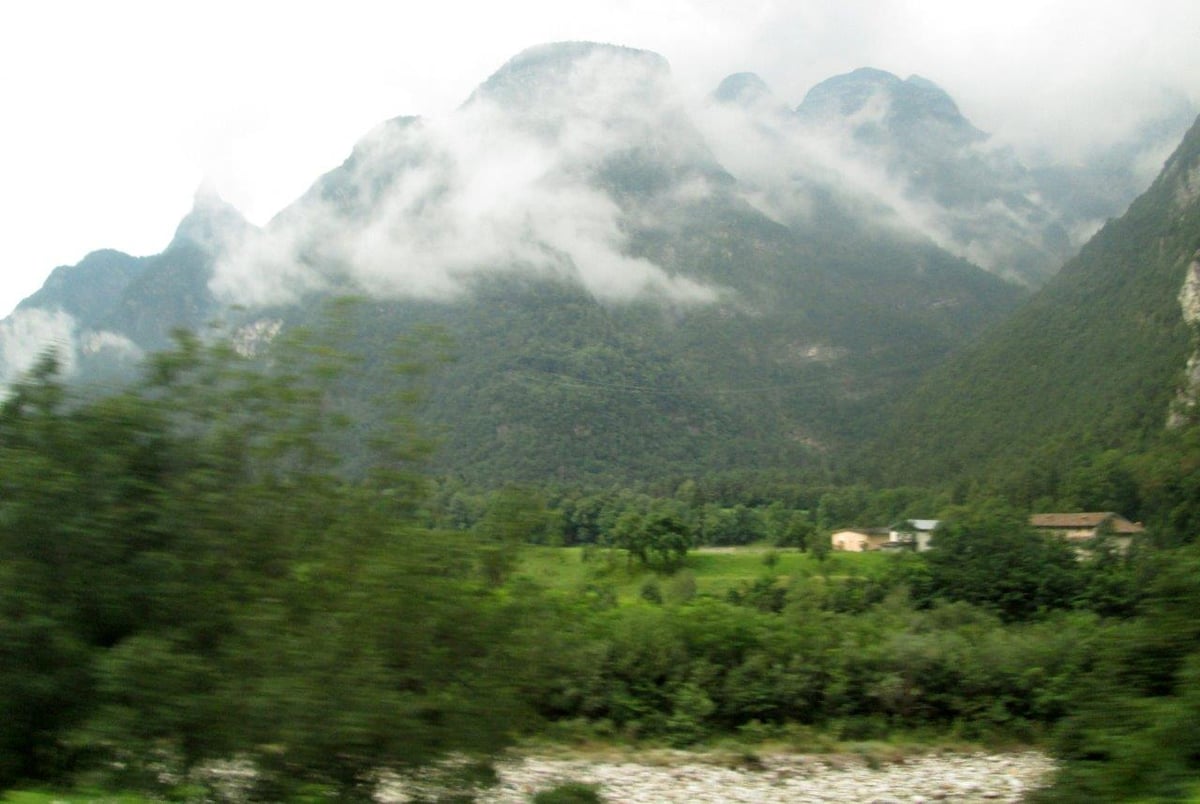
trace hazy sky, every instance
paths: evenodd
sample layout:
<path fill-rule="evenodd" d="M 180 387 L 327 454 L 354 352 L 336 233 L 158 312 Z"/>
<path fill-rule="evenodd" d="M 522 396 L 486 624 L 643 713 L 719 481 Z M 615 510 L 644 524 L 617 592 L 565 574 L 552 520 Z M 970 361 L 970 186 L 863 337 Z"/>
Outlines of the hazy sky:
<path fill-rule="evenodd" d="M 947 89 L 974 124 L 1024 149 L 1042 148 L 1061 158 L 1085 159 L 1090 149 L 1117 139 L 1170 103 L 1200 104 L 1200 4 L 1194 0 L 1003 0 L 655 0 L 510 0 L 506 2 L 258 2 L 254 0 L 41 2 L 0 6 L 0 203 L 7 263 L 0 275 L 0 315 L 38 288 L 55 265 L 75 263 L 91 250 L 108 246 L 140 256 L 162 250 L 200 185 L 206 182 L 256 223 L 264 222 L 348 154 L 353 143 L 376 123 L 399 114 L 442 115 L 455 107 L 495 69 L 526 46 L 554 40 L 587 39 L 650 49 L 666 56 L 684 90 L 700 97 L 731 71 L 756 71 L 792 106 L 819 80 L 865 65 L 925 77 Z"/>

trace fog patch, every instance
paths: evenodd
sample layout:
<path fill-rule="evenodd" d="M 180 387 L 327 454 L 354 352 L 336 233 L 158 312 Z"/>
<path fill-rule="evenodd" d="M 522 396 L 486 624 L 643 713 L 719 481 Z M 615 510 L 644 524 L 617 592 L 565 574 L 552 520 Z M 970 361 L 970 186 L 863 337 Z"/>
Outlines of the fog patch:
<path fill-rule="evenodd" d="M 800 116 L 766 93 L 734 103 L 710 101 L 697 109 L 697 120 L 719 160 L 737 179 L 743 199 L 777 222 L 795 226 L 816 225 L 816 215 L 831 204 L 844 214 L 904 236 L 925 239 L 1000 276 L 1025 282 L 1040 279 L 1056 268 L 1062 256 L 1046 237 L 1047 227 L 1065 225 L 1059 213 L 1044 203 L 1031 176 L 1009 149 L 983 139 L 977 141 L 949 128 L 944 133 L 935 126 L 916 152 L 890 130 L 893 99 L 882 89 L 873 92 L 850 112 Z"/>
<path fill-rule="evenodd" d="M 665 68 L 601 49 L 572 61 L 556 80 L 539 83 L 541 73 L 500 72 L 454 114 L 435 120 L 411 120 L 375 129 L 340 169 L 326 176 L 300 201 L 217 263 L 211 289 L 222 301 L 257 306 L 294 303 L 308 292 L 359 291 L 378 297 L 447 300 L 462 294 L 476 278 L 506 274 L 575 280 L 600 301 L 621 302 L 647 298 L 678 304 L 703 304 L 717 299 L 718 289 L 668 271 L 650 260 L 629 254 L 628 232 L 637 224 L 598 180 L 610 161 L 646 148 L 648 152 L 679 152 L 681 144 L 670 139 L 683 106 L 673 101 Z M 705 193 L 702 184 L 691 180 L 673 190 L 691 197 Z M 684 152 L 705 150 L 700 140 L 682 145 Z"/>
<path fill-rule="evenodd" d="M 42 357 L 51 352 L 55 353 L 62 376 L 69 376 L 74 373 L 76 364 L 75 336 L 77 327 L 75 319 L 69 314 L 60 310 L 49 311 L 37 308 L 17 309 L 7 318 L 0 322 L 0 385 L 6 388 L 26 374 Z"/>
<path fill-rule="evenodd" d="M 697 110 L 697 119 L 718 159 L 738 180 L 744 199 L 774 220 L 784 223 L 808 223 L 825 199 L 833 198 L 845 211 L 863 215 L 864 221 L 884 225 L 900 231 L 915 231 L 946 248 L 954 245 L 950 230 L 938 221 L 939 206 L 910 196 L 906 183 L 891 176 L 886 165 L 856 144 L 855 136 L 860 127 L 881 125 L 891 105 L 884 93 L 874 93 L 857 111 L 845 118 L 816 124 L 803 122 L 768 96 L 753 103 L 736 105 L 709 103 Z"/>
<path fill-rule="evenodd" d="M 79 372 L 81 359 L 99 358 L 133 365 L 144 357 L 144 351 L 126 336 L 106 330 L 81 330 L 75 318 L 61 309 L 24 308 L 16 311 L 0 323 L 0 387 L 7 388 L 30 371 L 43 356 L 53 353 L 57 361 L 60 375 L 65 378 L 73 377 Z"/>
<path fill-rule="evenodd" d="M 107 331 L 88 331 L 80 335 L 77 340 L 77 347 L 80 354 L 87 356 L 103 354 L 114 359 L 118 359 L 130 362 L 139 362 L 144 355 L 143 350 L 127 337 L 118 333 Z"/>

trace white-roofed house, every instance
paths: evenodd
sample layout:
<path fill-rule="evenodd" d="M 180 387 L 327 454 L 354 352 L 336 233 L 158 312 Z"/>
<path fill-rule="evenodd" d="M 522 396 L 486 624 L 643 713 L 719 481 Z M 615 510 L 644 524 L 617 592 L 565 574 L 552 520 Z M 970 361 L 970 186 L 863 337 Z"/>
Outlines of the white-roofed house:
<path fill-rule="evenodd" d="M 919 552 L 930 550 L 932 537 L 940 521 L 933 519 L 908 519 L 892 527 L 890 534 L 890 540 L 895 543 L 907 545 Z"/>

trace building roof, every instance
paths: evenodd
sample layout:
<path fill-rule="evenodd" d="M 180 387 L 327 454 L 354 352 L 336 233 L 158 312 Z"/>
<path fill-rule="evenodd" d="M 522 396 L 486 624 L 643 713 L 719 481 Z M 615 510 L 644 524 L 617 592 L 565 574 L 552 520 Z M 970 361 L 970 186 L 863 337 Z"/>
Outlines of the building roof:
<path fill-rule="evenodd" d="M 1035 514 L 1030 517 L 1030 524 L 1037 528 L 1060 529 L 1088 529 L 1097 528 L 1106 523 L 1110 523 L 1114 533 L 1125 534 L 1141 533 L 1144 529 L 1140 523 L 1134 523 L 1114 512 L 1082 512 L 1078 513 L 1053 513 Z"/>

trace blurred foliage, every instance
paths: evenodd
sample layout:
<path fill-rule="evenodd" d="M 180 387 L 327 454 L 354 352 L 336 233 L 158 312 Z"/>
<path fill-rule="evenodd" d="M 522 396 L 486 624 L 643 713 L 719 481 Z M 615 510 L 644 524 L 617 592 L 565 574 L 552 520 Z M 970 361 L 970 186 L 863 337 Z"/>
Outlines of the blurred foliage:
<path fill-rule="evenodd" d="M 1083 579 L 1079 561 L 1072 546 L 1061 540 L 1046 537 L 1029 527 L 1027 514 L 997 501 L 986 501 L 970 506 L 960 506 L 945 511 L 934 536 L 931 550 L 923 554 L 924 572 L 913 590 L 918 600 L 926 601 L 939 598 L 972 603 L 993 610 L 1006 621 L 1027 620 L 1040 612 L 1070 608 L 1076 600 Z"/>
<path fill-rule="evenodd" d="M 357 364 L 327 340 L 290 336 L 260 362 L 244 358 L 227 344 L 180 334 L 175 348 L 154 358 L 142 383 L 113 397 L 87 401 L 72 399 L 57 380 L 53 357 L 45 359 L 0 407 L 0 785 L 106 768 L 114 784 L 153 789 L 205 762 L 239 755 L 255 758 L 262 798 L 283 797 L 307 781 L 330 785 L 342 797 L 362 795 L 377 768 L 427 762 L 450 751 L 489 751 L 505 742 L 520 719 L 515 695 L 505 693 L 515 679 L 510 606 L 481 582 L 482 551 L 467 534 L 429 531 L 413 522 L 423 484 L 411 471 L 426 445 L 411 436 L 399 406 L 392 436 L 359 449 L 374 456 L 352 482 L 339 472 L 337 445 L 351 423 L 337 412 Z M 416 369 L 402 358 L 391 369 L 399 377 Z"/>
<path fill-rule="evenodd" d="M 1138 618 L 1124 623 L 1101 645 L 1091 670 L 1079 679 L 1067 705 L 1070 713 L 1057 733 L 1055 749 L 1065 762 L 1056 785 L 1039 800 L 1068 802 L 1105 800 L 1192 801 L 1200 783 L 1200 742 L 1195 725 L 1200 721 L 1200 622 L 1195 615 L 1200 602 L 1200 550 L 1195 545 L 1164 554 Z"/>
<path fill-rule="evenodd" d="M 715 473 L 630 487 L 471 485 L 459 476 L 430 481 L 417 472 L 430 446 L 410 417 L 436 341 L 406 340 L 391 367 L 343 351 L 349 324 L 290 334 L 257 359 L 186 334 L 149 364 L 143 383 L 107 398 L 76 398 L 58 382 L 53 358 L 44 361 L 0 403 L 0 784 L 80 779 L 167 796 L 216 789 L 202 771 L 213 762 L 245 757 L 257 769 L 248 796 L 264 800 L 367 797 L 380 770 L 427 765 L 452 754 L 486 756 L 521 735 L 539 731 L 690 746 L 730 733 L 782 740 L 817 729 L 835 739 L 868 740 L 909 731 L 970 740 L 1052 740 L 1064 759 L 1063 782 L 1102 800 L 1146 789 L 1169 799 L 1195 782 L 1196 654 L 1198 433 L 1181 429 L 1136 455 L 1100 450 L 1061 474 L 1039 506 L 1082 500 L 1130 507 L 1147 522 L 1147 538 L 1127 554 L 1099 549 L 1088 561 L 1027 529 L 1030 506 L 995 497 L 988 488 L 811 484 L 769 473 Z M 913 518 L 941 518 L 933 552 L 867 556 L 825 555 L 831 529 L 850 524 L 887 524 Z M 369 402 L 361 373 L 395 372 L 403 393 L 385 403 L 394 422 L 364 426 L 354 413 Z M 559 559 L 534 566 L 525 545 Z M 348 467 L 342 449 L 349 439 L 358 443 Z"/>
<path fill-rule="evenodd" d="M 553 788 L 535 793 L 531 800 L 532 804 L 601 804 L 604 800 L 600 794 L 597 785 L 578 782 L 568 782 L 557 785 Z"/>

